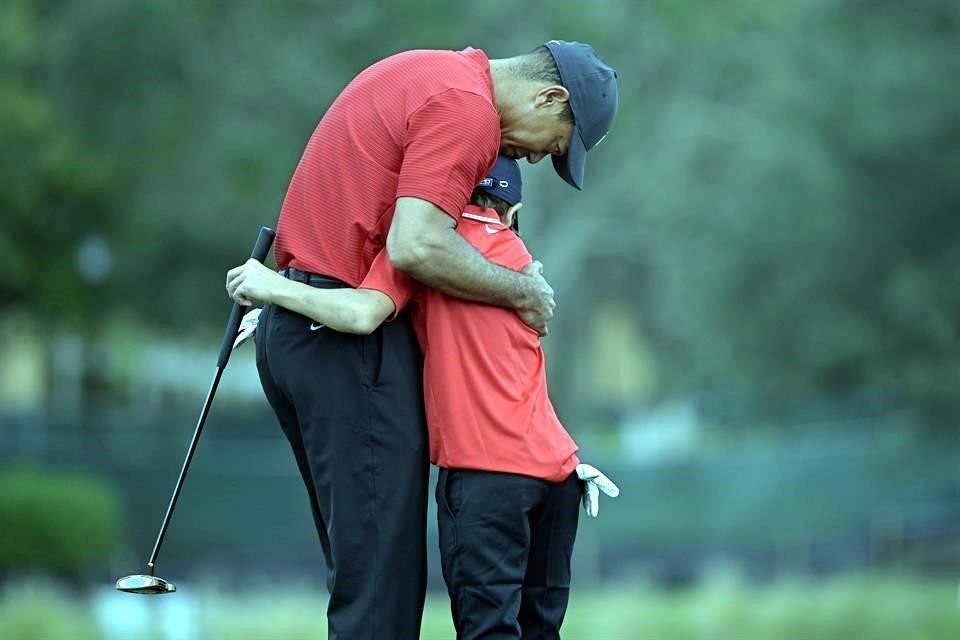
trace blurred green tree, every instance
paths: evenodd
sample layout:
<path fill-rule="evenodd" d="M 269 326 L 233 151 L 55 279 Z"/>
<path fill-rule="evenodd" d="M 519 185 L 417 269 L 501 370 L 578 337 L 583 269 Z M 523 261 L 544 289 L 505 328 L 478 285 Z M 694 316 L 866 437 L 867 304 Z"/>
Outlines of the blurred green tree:
<path fill-rule="evenodd" d="M 7 148 L 0 185 L 0 300 L 76 327 L 120 316 L 153 328 L 215 336 L 229 304 L 222 289 L 224 270 L 241 260 L 260 224 L 272 224 L 304 143 L 329 102 L 357 71 L 380 57 L 407 48 L 480 46 L 496 57 L 523 51 L 550 37 L 588 40 L 621 71 L 621 110 L 609 139 L 591 157 L 585 194 L 572 194 L 545 164 L 528 170 L 524 235 L 559 293 L 560 307 L 548 346 L 560 412 L 585 420 L 592 409 L 589 373 L 578 365 L 592 309 L 607 301 L 632 308 L 639 332 L 657 363 L 659 396 L 710 392 L 737 397 L 769 416 L 785 416 L 816 400 L 856 405 L 868 397 L 915 408 L 931 421 L 947 424 L 960 403 L 952 387 L 960 375 L 960 289 L 956 278 L 960 156 L 960 94 L 956 82 L 960 4 L 946 0 L 926 0 L 921 8 L 889 1 L 707 2 L 530 2 L 523 13 L 504 0 L 474 5 L 426 2 L 336 4 L 332 2 L 137 4 L 122 1 L 42 3 L 14 0 L 0 9 L 1 133 Z M 77 259 L 105 246 L 113 269 L 101 282 L 84 276 Z"/>
<path fill-rule="evenodd" d="M 46 18 L 33 2 L 14 0 L 0 7 L 0 135 L 5 151 L 0 157 L 0 210 L 4 211 L 0 228 L 0 310 L 24 306 L 47 326 L 68 323 L 82 326 L 91 320 L 93 307 L 103 301 L 96 298 L 96 282 L 84 278 L 81 265 L 84 245 L 111 236 L 115 213 L 112 181 L 115 167 L 68 112 L 48 91 L 50 46 L 46 38 Z"/>

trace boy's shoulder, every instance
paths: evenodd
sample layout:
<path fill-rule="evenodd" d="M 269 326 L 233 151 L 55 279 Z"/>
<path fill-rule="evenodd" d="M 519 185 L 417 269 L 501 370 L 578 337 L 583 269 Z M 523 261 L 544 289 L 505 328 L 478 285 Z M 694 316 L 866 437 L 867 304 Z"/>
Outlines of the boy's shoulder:
<path fill-rule="evenodd" d="M 490 261 L 512 269 L 521 269 L 533 260 L 523 241 L 513 230 L 502 224 L 495 211 L 491 209 L 483 209 L 474 205 L 468 205 L 461 214 L 456 230 L 473 246 Z"/>

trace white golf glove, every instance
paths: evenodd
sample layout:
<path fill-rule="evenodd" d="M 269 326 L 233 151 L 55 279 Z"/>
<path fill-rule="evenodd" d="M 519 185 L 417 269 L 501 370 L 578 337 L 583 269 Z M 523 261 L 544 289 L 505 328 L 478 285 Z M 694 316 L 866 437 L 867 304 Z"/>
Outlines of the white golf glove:
<path fill-rule="evenodd" d="M 235 349 L 247 341 L 254 336 L 262 309 L 255 308 L 245 314 L 242 318 L 238 333 L 232 348 Z"/>
<path fill-rule="evenodd" d="M 617 497 L 620 492 L 618 487 L 605 475 L 592 465 L 580 463 L 576 468 L 577 477 L 585 483 L 582 501 L 583 507 L 588 516 L 596 518 L 599 510 L 599 495 L 600 491 L 612 498 Z"/>

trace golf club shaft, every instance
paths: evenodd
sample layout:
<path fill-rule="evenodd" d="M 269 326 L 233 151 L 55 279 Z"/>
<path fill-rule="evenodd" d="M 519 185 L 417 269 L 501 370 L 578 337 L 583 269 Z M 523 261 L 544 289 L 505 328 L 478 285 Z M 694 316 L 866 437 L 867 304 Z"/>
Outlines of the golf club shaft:
<path fill-rule="evenodd" d="M 239 303 L 234 303 L 226 328 L 214 376 L 208 391 L 175 487 L 158 534 L 155 545 L 147 563 L 147 573 L 153 576 L 153 568 L 170 521 L 171 516 L 183 486 L 184 480 L 193 456 L 198 444 L 202 429 L 210 410 L 215 393 L 232 351 L 232 345 L 242 319 L 243 308 Z M 265 259 L 275 236 L 274 231 L 266 227 L 261 227 L 258 238 L 250 257 L 261 262 Z"/>

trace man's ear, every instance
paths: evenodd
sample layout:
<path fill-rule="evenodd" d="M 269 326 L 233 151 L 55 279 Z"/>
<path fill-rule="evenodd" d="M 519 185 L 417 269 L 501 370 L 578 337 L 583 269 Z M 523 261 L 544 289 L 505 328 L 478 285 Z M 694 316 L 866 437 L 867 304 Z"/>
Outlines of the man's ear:
<path fill-rule="evenodd" d="M 569 101 L 569 91 L 561 85 L 550 85 L 542 89 L 536 94 L 534 104 L 539 107 L 544 106 L 553 106 L 558 103 L 564 104 Z"/>

